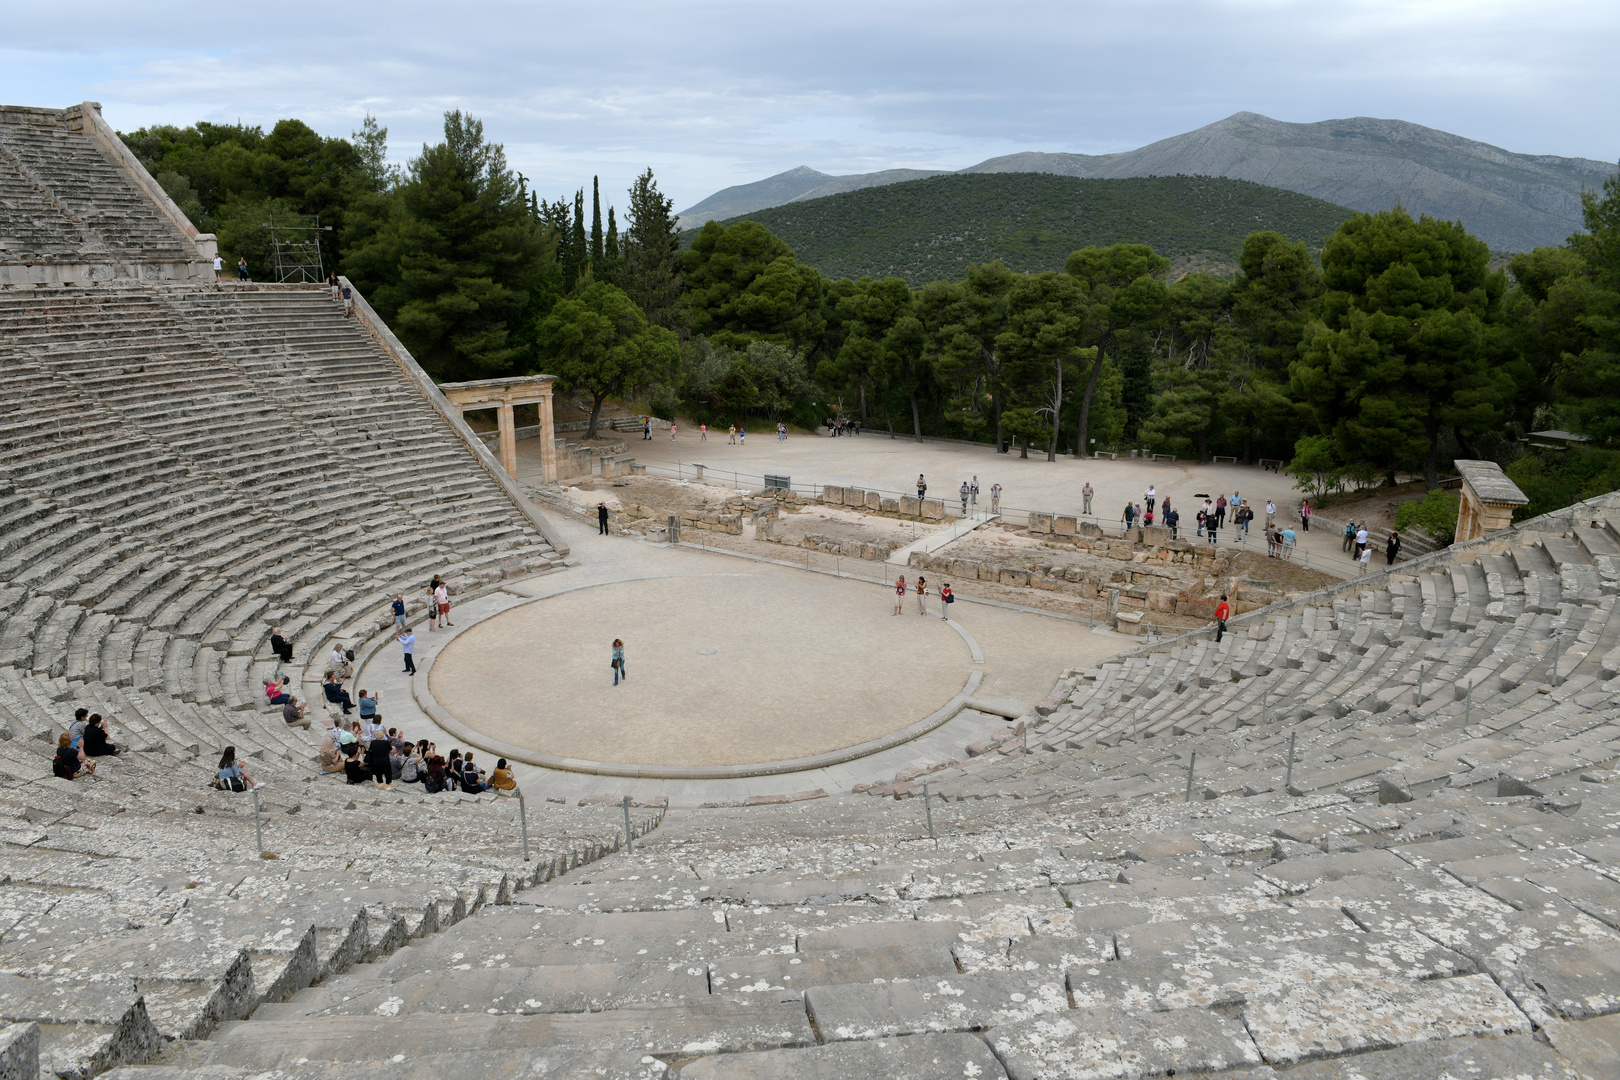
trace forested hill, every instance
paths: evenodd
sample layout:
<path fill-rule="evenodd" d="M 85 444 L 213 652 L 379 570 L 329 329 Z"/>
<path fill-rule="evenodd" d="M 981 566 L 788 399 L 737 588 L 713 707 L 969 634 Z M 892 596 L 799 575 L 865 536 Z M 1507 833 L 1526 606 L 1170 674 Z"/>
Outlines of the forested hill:
<path fill-rule="evenodd" d="M 1180 176 L 1119 179 L 1090 179 L 1031 173 L 953 174 L 855 191 L 756 211 L 734 220 L 757 220 L 791 247 L 798 259 L 830 277 L 899 276 L 915 287 L 936 280 L 958 281 L 969 264 L 1000 260 L 1016 272 L 1062 270 L 1067 256 L 1078 248 L 1128 242 L 1143 243 L 1173 260 L 1175 273 L 1201 269 L 1230 274 L 1247 235 L 1272 229 L 1317 250 L 1352 211 L 1318 199 L 1249 182 L 1221 178 Z"/>

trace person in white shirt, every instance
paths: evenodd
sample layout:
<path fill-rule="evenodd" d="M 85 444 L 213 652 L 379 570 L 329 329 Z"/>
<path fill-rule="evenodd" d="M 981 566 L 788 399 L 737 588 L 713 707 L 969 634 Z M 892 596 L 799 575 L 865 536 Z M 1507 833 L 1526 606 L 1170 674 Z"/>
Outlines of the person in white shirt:
<path fill-rule="evenodd" d="M 223 268 L 223 257 L 216 253 L 213 259 L 213 268 L 215 275 L 216 283 L 221 279 Z"/>
<path fill-rule="evenodd" d="M 1156 489 L 1154 485 L 1150 484 L 1144 492 L 1144 498 L 1145 508 L 1148 513 L 1154 510 L 1156 498 Z"/>
<path fill-rule="evenodd" d="M 1265 522 L 1267 528 L 1273 527 L 1275 523 L 1276 506 L 1272 500 L 1268 499 L 1265 508 L 1266 517 Z"/>
<path fill-rule="evenodd" d="M 1370 559 L 1372 551 L 1370 545 L 1364 546 L 1359 557 L 1360 567 L 1360 572 L 1364 574 L 1368 573 L 1370 569 Z"/>
<path fill-rule="evenodd" d="M 1357 555 L 1359 559 L 1368 549 L 1368 534 L 1364 522 L 1358 529 L 1355 539 Z"/>

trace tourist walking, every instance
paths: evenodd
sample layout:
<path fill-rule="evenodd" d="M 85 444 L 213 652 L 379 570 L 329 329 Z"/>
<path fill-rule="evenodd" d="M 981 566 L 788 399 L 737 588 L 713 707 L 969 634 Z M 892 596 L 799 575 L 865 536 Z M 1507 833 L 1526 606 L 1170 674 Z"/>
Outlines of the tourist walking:
<path fill-rule="evenodd" d="M 917 493 L 917 497 L 920 501 L 926 497 L 927 485 L 923 475 L 920 473 L 916 483 Z"/>
<path fill-rule="evenodd" d="M 1215 607 L 1214 617 L 1217 623 L 1216 643 L 1221 642 L 1230 616 L 1230 610 L 1227 595 L 1222 593 L 1219 604 Z"/>
<path fill-rule="evenodd" d="M 927 615 L 926 599 L 927 589 L 926 578 L 920 575 L 915 586 L 918 608 L 919 615 Z"/>
<path fill-rule="evenodd" d="M 706 442 L 707 427 L 706 423 L 700 424 L 700 442 Z"/>
<path fill-rule="evenodd" d="M 416 671 L 414 660 L 414 650 L 416 642 L 415 636 L 408 625 L 401 628 L 396 637 L 402 646 L 404 667 L 402 673 L 415 676 Z"/>
<path fill-rule="evenodd" d="M 1091 506 L 1094 493 L 1093 488 L 1088 479 L 1084 485 L 1081 492 L 1083 505 L 1081 514 L 1089 516 L 1091 513 Z"/>
<path fill-rule="evenodd" d="M 1401 549 L 1401 541 L 1399 537 L 1398 532 L 1392 531 L 1386 543 L 1385 549 L 1387 565 L 1393 565 Z"/>
<path fill-rule="evenodd" d="M 428 613 L 429 631 L 432 632 L 438 624 L 437 590 L 442 580 L 439 574 L 435 574 L 428 584 Z"/>
<path fill-rule="evenodd" d="M 1362 552 L 1368 548 L 1368 543 L 1369 537 L 1365 520 L 1358 527 L 1355 537 L 1356 552 L 1358 559 Z"/>
<path fill-rule="evenodd" d="M 1002 491 L 1002 487 L 999 482 L 992 485 L 990 490 L 991 504 L 991 512 L 994 516 L 999 514 L 999 505 Z"/>
<path fill-rule="evenodd" d="M 366 769 L 375 786 L 381 788 L 391 788 L 393 776 L 390 745 L 386 738 L 374 737 L 366 749 L 364 757 Z"/>
<path fill-rule="evenodd" d="M 1215 520 L 1217 527 L 1223 527 L 1228 504 L 1224 494 L 1217 496 L 1215 507 Z"/>
<path fill-rule="evenodd" d="M 1122 513 L 1122 519 L 1123 525 L 1122 536 L 1132 528 L 1136 512 L 1134 504 L 1127 502 Z"/>
<path fill-rule="evenodd" d="M 397 594 L 391 604 L 391 609 L 396 629 L 402 628 L 405 624 L 406 614 L 406 605 L 402 594 Z"/>
<path fill-rule="evenodd" d="M 597 508 L 597 516 L 599 527 L 599 535 L 608 535 L 609 511 L 604 501 L 600 501 Z"/>
<path fill-rule="evenodd" d="M 732 445 L 736 445 L 737 427 L 734 423 L 728 426 L 728 444 Z"/>
<path fill-rule="evenodd" d="M 1169 507 L 1167 499 L 1164 517 L 1164 525 L 1170 529 L 1172 541 L 1178 538 L 1179 512 Z"/>
<path fill-rule="evenodd" d="M 672 422 L 670 426 L 670 437 L 672 442 L 676 441 L 677 429 L 677 425 Z"/>
<path fill-rule="evenodd" d="M 1205 531 L 1207 542 L 1212 545 L 1217 544 L 1217 530 L 1220 524 L 1219 511 L 1217 513 L 1206 517 L 1205 524 Z"/>
<path fill-rule="evenodd" d="M 1302 524 L 1302 531 L 1309 531 L 1309 522 L 1311 513 L 1311 509 L 1308 500 L 1302 500 L 1299 509 L 1299 513 Z"/>
<path fill-rule="evenodd" d="M 220 282 L 222 278 L 224 261 L 222 256 L 216 253 L 213 259 L 213 267 L 216 283 Z"/>
<path fill-rule="evenodd" d="M 902 613 L 902 607 L 907 588 L 907 583 L 903 574 L 897 578 L 895 585 L 895 601 L 893 615 L 897 616 Z"/>
<path fill-rule="evenodd" d="M 950 616 L 950 606 L 956 601 L 949 582 L 942 586 L 940 594 L 941 614 L 941 618 L 948 621 Z"/>
<path fill-rule="evenodd" d="M 643 422 L 643 440 L 648 441 L 652 439 L 651 430 L 650 417 L 644 417 Z"/>
<path fill-rule="evenodd" d="M 979 483 L 976 474 L 972 476 L 969 485 L 970 503 L 976 507 L 979 491 Z"/>
<path fill-rule="evenodd" d="M 435 588 L 434 595 L 441 627 L 450 627 L 455 625 L 449 621 L 450 603 L 448 597 L 447 585 L 441 578 Z"/>
<path fill-rule="evenodd" d="M 621 679 L 627 680 L 627 675 L 624 652 L 624 645 L 622 639 L 613 639 L 612 648 L 611 665 L 614 671 L 614 686 L 618 685 Z"/>
<path fill-rule="evenodd" d="M 346 283 L 342 285 L 341 292 L 343 303 L 345 317 L 349 317 L 353 315 L 354 306 L 352 288 Z"/>
<path fill-rule="evenodd" d="M 1350 521 L 1346 523 L 1342 537 L 1341 551 L 1346 553 L 1350 552 L 1355 539 L 1356 527 L 1354 521 Z"/>
<path fill-rule="evenodd" d="M 963 515 L 966 516 L 971 492 L 968 483 L 964 481 L 961 486 L 959 491 Z"/>
<path fill-rule="evenodd" d="M 1156 487 L 1151 484 L 1144 490 L 1144 497 L 1145 509 L 1150 512 L 1153 510 L 1156 500 Z"/>
<path fill-rule="evenodd" d="M 1360 569 L 1360 573 L 1363 574 L 1370 572 L 1370 561 L 1372 554 L 1371 544 L 1362 547 L 1359 557 Z"/>
<path fill-rule="evenodd" d="M 1274 502 L 1268 498 L 1265 508 L 1266 517 L 1265 524 L 1267 529 L 1272 529 L 1275 524 L 1275 518 L 1276 508 Z"/>
<path fill-rule="evenodd" d="M 1285 527 L 1281 533 L 1280 550 L 1285 561 L 1291 561 L 1292 551 L 1297 542 L 1296 534 L 1291 527 Z"/>
<path fill-rule="evenodd" d="M 787 429 L 785 423 L 779 421 L 777 428 L 778 439 L 779 443 L 785 442 L 787 437 Z"/>

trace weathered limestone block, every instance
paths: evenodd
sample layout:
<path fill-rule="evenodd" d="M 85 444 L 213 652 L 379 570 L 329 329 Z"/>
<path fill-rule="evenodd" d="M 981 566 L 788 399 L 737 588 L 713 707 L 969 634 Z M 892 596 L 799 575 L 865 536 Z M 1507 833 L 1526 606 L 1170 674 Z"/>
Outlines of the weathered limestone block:
<path fill-rule="evenodd" d="M 1142 542 L 1152 546 L 1159 546 L 1169 543 L 1171 539 L 1169 528 L 1161 526 L 1143 527 L 1140 531 L 1142 535 Z"/>
<path fill-rule="evenodd" d="M 957 559 L 951 559 L 949 571 L 953 576 L 963 578 L 977 578 L 977 564 L 969 560 Z"/>
<path fill-rule="evenodd" d="M 898 499 L 880 498 L 880 512 L 885 513 L 899 513 L 900 509 L 900 505 Z"/>
<path fill-rule="evenodd" d="M 1078 525 L 1077 518 L 1070 516 L 1059 515 L 1054 517 L 1052 531 L 1058 536 L 1074 537 L 1077 533 Z"/>
<path fill-rule="evenodd" d="M 832 486 L 828 485 L 823 488 L 822 500 L 824 504 L 833 505 L 839 505 L 843 503 L 843 497 L 844 488 L 837 486 Z"/>
<path fill-rule="evenodd" d="M 902 496 L 899 500 L 899 512 L 901 516 L 914 518 L 920 515 L 920 500 L 911 496 Z"/>
<path fill-rule="evenodd" d="M 921 517 L 926 521 L 942 521 L 944 517 L 944 504 L 941 500 L 925 499 L 920 502 Z"/>
<path fill-rule="evenodd" d="M 1119 632 L 1132 636 L 1140 636 L 1142 630 L 1143 612 L 1137 611 L 1126 611 L 1122 610 L 1117 612 L 1116 619 L 1116 628 Z"/>
<path fill-rule="evenodd" d="M 1001 568 L 988 563 L 981 563 L 978 567 L 978 579 L 988 581 L 998 581 L 1000 577 Z"/>
<path fill-rule="evenodd" d="M 1132 561 L 1137 553 L 1133 547 L 1126 543 L 1110 544 L 1106 553 L 1109 558 L 1124 561 Z"/>
<path fill-rule="evenodd" d="M 1147 593 L 1147 605 L 1150 610 L 1169 613 L 1175 611 L 1176 594 L 1165 590 L 1152 590 Z"/>
<path fill-rule="evenodd" d="M 1028 528 L 1031 533 L 1044 534 L 1050 534 L 1053 530 L 1053 515 L 1048 513 L 1039 513 L 1031 512 L 1028 516 Z"/>
<path fill-rule="evenodd" d="M 1094 522 L 1088 521 L 1078 522 L 1077 529 L 1077 535 L 1094 538 L 1099 538 L 1105 536 L 1101 526 Z"/>
<path fill-rule="evenodd" d="M 864 508 L 866 499 L 866 492 L 862 489 L 846 487 L 842 491 L 842 503 L 847 506 Z"/>
<path fill-rule="evenodd" d="M 882 505 L 883 500 L 880 493 L 873 491 L 865 491 L 864 505 L 867 510 L 877 512 L 884 509 Z"/>
<path fill-rule="evenodd" d="M 1000 570 L 999 579 L 1002 584 L 1017 586 L 1027 586 L 1030 581 L 1030 576 L 1028 571 L 1012 568 L 1004 568 Z"/>
<path fill-rule="evenodd" d="M 1219 602 L 1219 598 L 1198 596 L 1183 591 L 1177 595 L 1174 613 L 1199 618 L 1213 618 L 1215 609 Z"/>
<path fill-rule="evenodd" d="M 1070 583 L 1080 583 L 1086 581 L 1086 576 L 1084 571 L 1076 567 L 1069 567 L 1063 571 L 1064 580 Z"/>

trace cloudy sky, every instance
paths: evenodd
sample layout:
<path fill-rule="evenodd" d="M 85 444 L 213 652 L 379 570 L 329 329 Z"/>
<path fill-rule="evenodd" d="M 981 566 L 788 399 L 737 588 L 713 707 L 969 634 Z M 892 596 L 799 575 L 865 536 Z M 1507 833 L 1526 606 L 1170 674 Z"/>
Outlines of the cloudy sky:
<path fill-rule="evenodd" d="M 1405 119 L 1519 151 L 1614 160 L 1620 156 L 1614 65 L 1620 50 L 1620 2 L 1572 0 L 1554 6 L 1492 0 L 1215 0 L 842 2 L 480 3 L 100 3 L 90 0 L 72 6 L 0 0 L 0 102 L 56 106 L 97 99 L 116 128 L 210 120 L 264 124 L 295 115 L 328 135 L 347 135 L 369 110 L 390 129 L 392 156 L 402 162 L 437 134 L 446 108 L 470 110 L 544 194 L 558 196 L 601 174 L 605 198 L 618 203 L 633 176 L 649 165 L 681 209 L 717 190 L 804 164 L 835 174 L 894 167 L 955 168 L 1020 149 L 1093 153 L 1130 149 L 1247 110 L 1298 123 L 1358 115 Z"/>

